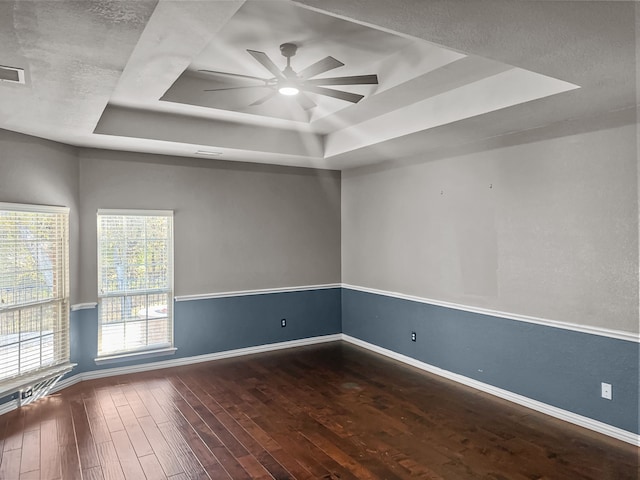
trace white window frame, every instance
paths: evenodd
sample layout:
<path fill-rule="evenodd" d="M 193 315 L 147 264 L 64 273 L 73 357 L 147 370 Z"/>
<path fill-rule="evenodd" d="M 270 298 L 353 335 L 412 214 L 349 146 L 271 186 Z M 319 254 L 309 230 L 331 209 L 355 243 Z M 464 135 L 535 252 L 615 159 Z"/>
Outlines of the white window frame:
<path fill-rule="evenodd" d="M 97 214 L 97 265 L 98 287 L 98 355 L 95 359 L 96 364 L 118 362 L 174 354 L 176 350 L 174 346 L 174 244 L 173 219 L 174 212 L 170 210 L 109 209 L 98 209 Z M 101 247 L 102 235 L 101 216 L 141 216 L 145 217 L 154 216 L 160 216 L 169 218 L 168 247 L 168 265 L 169 273 L 168 278 L 169 284 L 166 289 L 142 290 L 127 290 L 123 293 L 104 292 L 102 282 L 102 262 Z M 138 348 L 103 352 L 101 348 L 102 342 L 102 326 L 103 301 L 108 298 L 158 294 L 167 294 L 166 314 L 169 320 L 169 337 L 167 342 L 160 345 L 149 345 Z"/>
<path fill-rule="evenodd" d="M 32 334 L 22 339 L 22 330 L 16 343 L 18 347 L 18 373 L 0 380 L 0 397 L 21 390 L 29 389 L 33 385 L 46 379 L 54 377 L 60 378 L 63 374 L 69 372 L 75 365 L 70 363 L 69 284 L 69 208 L 65 207 L 10 203 L 0 202 L 0 210 L 6 212 L 27 213 L 62 216 L 55 221 L 62 221 L 60 235 L 56 240 L 56 248 L 60 258 L 52 272 L 54 276 L 52 280 L 56 285 L 57 294 L 53 297 L 33 300 L 20 303 L 15 301 L 6 304 L 0 303 L 0 321 L 4 315 L 17 314 L 19 319 L 29 311 L 53 307 L 55 318 L 55 324 L 59 327 L 52 334 L 43 332 L 40 325 L 40 335 L 34 338 Z M 23 368 L 21 358 L 24 343 L 35 339 L 40 338 L 38 368 Z M 48 336 L 52 336 L 51 344 L 53 361 L 43 361 L 47 346 L 41 341 Z M 40 261 L 39 257 L 36 262 Z"/>

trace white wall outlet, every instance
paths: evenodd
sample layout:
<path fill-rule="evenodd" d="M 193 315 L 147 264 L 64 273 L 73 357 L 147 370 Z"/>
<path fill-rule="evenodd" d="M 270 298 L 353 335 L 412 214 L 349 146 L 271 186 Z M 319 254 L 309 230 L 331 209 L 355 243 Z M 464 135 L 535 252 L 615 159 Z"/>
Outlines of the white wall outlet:
<path fill-rule="evenodd" d="M 607 383 L 602 382 L 601 385 L 601 394 L 602 398 L 604 398 L 610 400 L 612 399 L 612 385 Z"/>

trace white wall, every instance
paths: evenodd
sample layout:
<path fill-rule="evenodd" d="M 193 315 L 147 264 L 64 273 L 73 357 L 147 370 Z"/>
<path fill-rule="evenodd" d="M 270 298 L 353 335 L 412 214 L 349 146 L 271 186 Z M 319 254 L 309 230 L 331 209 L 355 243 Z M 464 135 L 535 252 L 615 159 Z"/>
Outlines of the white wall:
<path fill-rule="evenodd" d="M 70 207 L 69 229 L 70 247 L 70 301 L 75 304 L 79 296 L 79 238 L 78 193 L 78 161 L 75 148 L 65 145 L 0 129 L 0 202 L 4 202 L 61 206 Z"/>
<path fill-rule="evenodd" d="M 344 283 L 467 305 L 572 323 L 634 332 L 638 332 L 638 200 L 635 125 L 559 138 L 405 166 L 365 167 L 342 173 L 342 277 Z"/>
<path fill-rule="evenodd" d="M 96 213 L 99 208 L 174 209 L 175 250 L 175 295 L 187 295 L 279 287 L 340 283 L 340 174 L 336 172 L 170 157 L 99 150 L 80 149 L 81 254 L 81 302 L 95 302 L 97 297 L 96 248 Z"/>

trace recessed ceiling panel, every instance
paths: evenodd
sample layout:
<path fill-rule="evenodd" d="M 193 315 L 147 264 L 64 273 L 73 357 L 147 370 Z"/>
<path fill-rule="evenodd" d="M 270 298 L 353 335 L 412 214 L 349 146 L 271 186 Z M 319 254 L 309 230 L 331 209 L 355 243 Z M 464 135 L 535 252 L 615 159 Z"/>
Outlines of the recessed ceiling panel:
<path fill-rule="evenodd" d="M 310 92 L 304 93 L 315 106 L 310 108 L 293 98 L 287 98 L 282 95 L 269 95 L 275 91 L 258 78 L 271 79 L 275 76 L 246 50 L 264 52 L 281 72 L 287 65 L 287 59 L 281 54 L 280 44 L 294 43 L 298 50 L 290 59 L 290 66 L 297 73 L 329 56 L 345 64 L 312 78 L 322 78 L 377 74 L 383 84 L 385 75 L 376 68 L 384 59 L 410 47 L 416 41 L 299 7 L 292 3 L 279 1 L 247 1 L 194 60 L 189 67 L 173 84 L 161 100 L 286 119 L 301 122 L 309 122 L 316 118 L 353 106 L 350 102 Z M 383 85 L 333 85 L 328 88 L 369 96 L 375 93 Z M 259 79 L 204 73 L 199 70 L 230 73 Z M 251 105 L 268 96 L 269 99 L 257 105 Z M 204 90 L 221 89 L 217 91 Z"/>

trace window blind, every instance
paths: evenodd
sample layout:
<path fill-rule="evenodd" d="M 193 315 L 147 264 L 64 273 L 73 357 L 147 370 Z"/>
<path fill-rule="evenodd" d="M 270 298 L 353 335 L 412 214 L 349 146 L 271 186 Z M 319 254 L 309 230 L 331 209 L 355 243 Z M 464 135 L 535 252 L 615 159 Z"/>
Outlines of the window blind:
<path fill-rule="evenodd" d="M 68 232 L 68 208 L 0 203 L 0 391 L 4 391 L 26 377 L 37 378 L 39 373 L 46 374 L 62 364 L 68 364 L 69 360 Z"/>
<path fill-rule="evenodd" d="M 98 210 L 98 287 L 99 309 L 98 355 L 101 357 L 173 346 L 173 211 Z"/>

